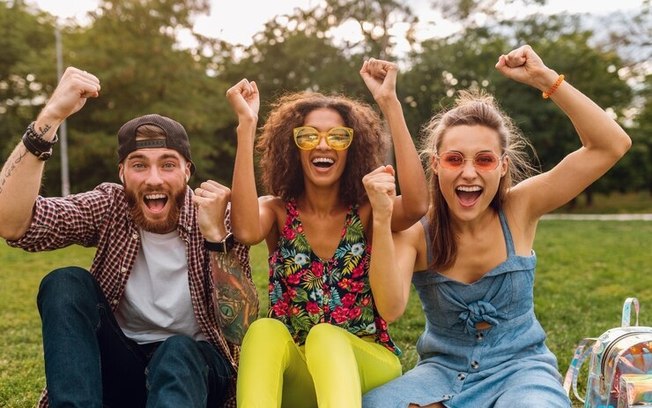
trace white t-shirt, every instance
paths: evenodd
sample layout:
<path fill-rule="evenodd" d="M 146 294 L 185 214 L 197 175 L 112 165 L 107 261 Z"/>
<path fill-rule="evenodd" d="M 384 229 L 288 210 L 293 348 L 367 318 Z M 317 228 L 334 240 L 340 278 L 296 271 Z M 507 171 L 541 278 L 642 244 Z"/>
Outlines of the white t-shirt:
<path fill-rule="evenodd" d="M 125 288 L 125 292 L 116 312 L 116 319 L 126 336 L 141 344 L 162 341 L 175 334 L 184 334 L 198 340 L 205 340 L 193 311 L 188 279 L 188 267 L 185 246 L 177 231 L 166 234 L 156 234 L 141 230 L 141 247 Z"/>

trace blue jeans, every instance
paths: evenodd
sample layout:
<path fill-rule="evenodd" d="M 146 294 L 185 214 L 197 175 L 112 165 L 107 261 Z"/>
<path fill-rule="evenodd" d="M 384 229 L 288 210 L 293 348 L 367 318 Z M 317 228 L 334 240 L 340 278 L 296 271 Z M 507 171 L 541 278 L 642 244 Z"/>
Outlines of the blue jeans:
<path fill-rule="evenodd" d="M 51 407 L 117 408 L 146 407 L 214 407 L 224 402 L 229 381 L 234 374 L 229 362 L 221 355 L 216 347 L 207 342 L 194 340 L 187 336 L 175 335 L 159 343 L 140 345 L 126 337 L 118 325 L 100 286 L 87 270 L 76 267 L 68 267 L 55 270 L 46 276 L 41 283 L 37 299 L 42 326 L 46 380 Z"/>

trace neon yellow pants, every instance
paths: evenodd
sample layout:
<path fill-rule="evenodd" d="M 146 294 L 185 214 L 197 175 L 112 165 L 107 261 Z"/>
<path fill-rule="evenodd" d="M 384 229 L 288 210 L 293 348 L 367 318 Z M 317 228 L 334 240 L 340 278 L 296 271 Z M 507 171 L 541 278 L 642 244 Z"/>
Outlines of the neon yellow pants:
<path fill-rule="evenodd" d="M 323 408 L 360 408 L 362 394 L 401 375 L 401 364 L 397 356 L 383 346 L 374 342 L 372 338 L 360 338 L 341 328 L 328 324 L 318 324 L 310 330 L 304 346 L 297 346 L 284 324 L 276 319 L 263 318 L 254 322 L 247 331 L 242 344 L 237 383 L 237 404 L 239 408 L 271 408 L 275 407 L 300 408 L 318 407 Z"/>

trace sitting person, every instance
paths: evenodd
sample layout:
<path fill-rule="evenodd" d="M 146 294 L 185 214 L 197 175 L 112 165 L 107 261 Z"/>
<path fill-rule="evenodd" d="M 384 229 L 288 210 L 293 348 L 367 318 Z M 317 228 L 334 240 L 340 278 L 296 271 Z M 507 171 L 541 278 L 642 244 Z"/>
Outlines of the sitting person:
<path fill-rule="evenodd" d="M 537 224 L 541 216 L 567 203 L 612 167 L 629 149 L 632 140 L 609 115 L 543 63 L 530 46 L 523 46 L 499 57 L 496 67 L 503 75 L 541 90 L 566 113 L 578 132 L 582 147 L 568 155 L 550 171 L 527 178 L 529 166 L 523 148 L 527 143 L 489 95 L 462 92 L 455 107 L 434 117 L 427 128 L 428 141 L 425 151 L 429 165 L 431 207 L 427 216 L 406 231 L 392 233 L 391 224 L 395 191 L 373 183 L 365 184 L 373 211 L 374 250 L 371 257 L 370 278 L 378 309 L 387 311 L 384 315 L 396 318 L 405 310 L 412 281 L 421 300 L 426 320 L 425 330 L 417 344 L 419 359 L 417 366 L 402 376 L 371 391 L 363 397 L 363 407 L 491 407 L 495 408 L 530 407 L 570 407 L 570 402 L 562 386 L 556 359 L 545 344 L 546 336 L 534 313 L 533 289 L 536 261 L 533 246 Z"/>
<path fill-rule="evenodd" d="M 238 407 L 360 407 L 361 393 L 401 375 L 399 351 L 389 335 L 386 321 L 376 308 L 368 276 L 370 247 L 371 209 L 362 184 L 363 176 L 371 183 L 384 177 L 380 166 L 387 153 L 387 136 L 376 113 L 368 106 L 345 97 L 306 92 L 287 95 L 278 101 L 265 123 L 258 145 L 260 151 L 263 183 L 272 196 L 257 197 L 253 160 L 254 141 L 259 103 L 257 85 L 244 79 L 230 89 L 227 96 L 239 119 L 237 131 L 238 145 L 232 190 L 234 235 L 242 242 L 252 245 L 265 239 L 269 252 L 269 316 L 253 323 L 244 338 L 237 387 Z M 364 63 L 360 74 L 385 116 L 392 136 L 403 195 L 396 198 L 392 226 L 397 229 L 407 228 L 424 215 L 428 206 L 425 176 L 406 125 L 395 90 L 397 65 L 384 61 L 371 60 Z"/>
<path fill-rule="evenodd" d="M 235 241 L 229 233 L 228 205 L 230 190 L 211 180 L 202 183 L 194 195 L 187 183 L 194 170 L 187 133 L 181 124 L 169 118 L 155 114 L 138 117 L 125 123 L 118 132 L 119 177 L 123 184 L 103 183 L 91 191 L 60 197 L 46 198 L 38 195 L 45 163 L 51 154 L 58 126 L 68 117 L 83 107 L 89 97 L 99 97 L 100 82 L 94 75 L 71 67 L 66 70 L 52 96 L 4 165 L 0 180 L 0 234 L 10 245 L 30 251 L 52 250 L 75 244 L 97 248 L 90 271 L 77 267 L 59 268 L 48 274 L 41 283 L 37 301 L 41 317 L 47 389 L 39 406 L 92 408 L 111 407 L 215 407 L 235 403 L 235 380 L 240 341 L 246 327 L 257 315 L 257 295 L 251 279 L 247 247 Z"/>

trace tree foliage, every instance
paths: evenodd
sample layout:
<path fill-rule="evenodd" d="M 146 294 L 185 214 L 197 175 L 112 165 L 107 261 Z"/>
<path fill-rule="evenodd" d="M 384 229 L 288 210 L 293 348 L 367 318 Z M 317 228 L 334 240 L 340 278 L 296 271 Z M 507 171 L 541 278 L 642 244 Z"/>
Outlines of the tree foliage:
<path fill-rule="evenodd" d="M 542 170 L 547 170 L 580 144 L 572 124 L 552 102 L 542 100 L 539 91 L 504 78 L 493 68 L 498 56 L 525 42 L 531 44 L 549 66 L 566 75 L 567 80 L 613 114 L 624 125 L 630 125 L 635 143 L 631 153 L 591 189 L 596 191 L 652 189 L 651 81 L 634 81 L 649 72 L 649 58 L 645 58 L 652 34 L 649 30 L 650 0 L 644 0 L 644 8 L 636 15 L 629 16 L 627 31 L 614 26 L 608 27 L 609 36 L 593 31 L 580 16 L 530 14 L 515 17 L 514 6 L 536 8 L 546 0 L 461 0 L 453 1 L 427 0 L 445 19 L 459 23 L 461 30 L 447 37 L 417 41 L 415 32 L 420 22 L 413 3 L 405 0 L 326 0 L 311 8 L 272 18 L 254 38 L 252 45 L 235 45 L 193 33 L 194 18 L 208 11 L 210 0 L 102 0 L 97 10 L 90 13 L 87 26 L 68 22 L 61 27 L 65 65 L 73 65 L 98 75 L 102 84 L 101 95 L 68 120 L 71 191 L 84 191 L 105 180 L 116 180 L 116 131 L 125 121 L 142 114 L 154 112 L 175 118 L 186 126 L 193 146 L 193 158 L 197 166 L 196 183 L 210 177 L 229 185 L 235 150 L 235 117 L 223 97 L 227 88 L 244 77 L 257 82 L 262 96 L 260 123 L 264 122 L 270 103 L 283 93 L 302 90 L 339 93 L 373 102 L 358 73 L 363 60 L 370 57 L 393 59 L 401 64 L 398 90 L 413 137 L 433 114 L 450 105 L 458 90 L 474 87 L 492 93 L 532 142 L 541 160 Z M 14 146 L 26 125 L 34 118 L 56 84 L 54 17 L 26 6 L 22 1 L 4 1 L 0 3 L 0 49 L 0 131 L 6 136 L 0 147 L 5 157 Z M 46 167 L 45 194 L 59 195 L 59 159 L 57 154 Z M 643 49 L 638 59 L 623 54 L 616 43 Z M 342 38 L 336 33 L 344 27 L 356 27 L 361 35 Z M 411 51 L 398 60 L 396 44 L 407 40 Z M 195 41 L 192 47 L 178 43 L 179 34 L 188 32 Z"/>

